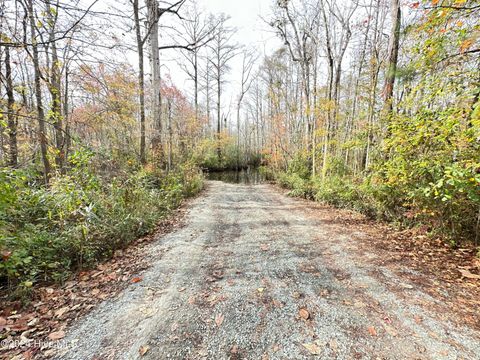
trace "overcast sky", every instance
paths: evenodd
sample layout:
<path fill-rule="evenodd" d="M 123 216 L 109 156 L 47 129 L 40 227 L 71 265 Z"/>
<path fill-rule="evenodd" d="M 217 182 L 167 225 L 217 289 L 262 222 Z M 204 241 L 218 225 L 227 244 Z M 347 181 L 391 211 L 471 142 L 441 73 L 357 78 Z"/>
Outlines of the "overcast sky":
<path fill-rule="evenodd" d="M 236 42 L 246 47 L 256 47 L 260 55 L 258 62 L 261 63 L 264 54 L 270 54 L 280 43 L 263 19 L 268 20 L 270 16 L 272 0 L 197 0 L 199 6 L 206 14 L 210 13 L 215 14 L 225 13 L 231 17 L 229 25 L 237 28 L 237 32 L 235 38 Z M 237 56 L 231 63 L 231 71 L 228 77 L 229 82 L 225 85 L 224 96 L 224 104 L 228 106 L 228 103 L 236 98 L 238 91 L 238 84 L 241 78 L 241 56 Z M 186 88 L 191 89 L 191 84 L 187 81 L 185 76 L 172 62 L 168 62 L 168 66 L 172 77 L 176 85 L 182 89 Z M 175 55 L 170 52 L 166 57 L 171 57 Z"/>

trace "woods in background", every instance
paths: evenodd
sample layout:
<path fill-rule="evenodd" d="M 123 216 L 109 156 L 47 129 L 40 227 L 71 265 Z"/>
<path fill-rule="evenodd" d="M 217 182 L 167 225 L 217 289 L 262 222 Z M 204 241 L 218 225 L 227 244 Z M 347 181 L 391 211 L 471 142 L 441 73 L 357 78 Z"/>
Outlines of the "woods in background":
<path fill-rule="evenodd" d="M 479 108 L 480 76 L 480 2 L 473 0 L 426 0 L 404 4 L 396 0 L 272 0 L 271 17 L 264 21 L 283 45 L 265 54 L 236 42 L 236 29 L 226 14 L 207 14 L 193 1 L 131 0 L 109 4 L 95 0 L 0 0 L 0 163 L 0 248 L 4 261 L 0 263 L 0 276 L 12 284 L 65 277 L 69 270 L 92 262 L 153 228 L 156 221 L 175 204 L 201 187 L 200 167 L 219 170 L 260 164 L 294 194 L 354 208 L 373 216 L 426 226 L 429 231 L 445 233 L 456 244 L 463 240 L 480 241 L 480 112 Z M 175 73 L 170 73 L 165 59 L 174 55 L 190 86 L 179 89 Z M 233 61 L 241 62 L 238 84 L 231 81 Z M 226 90 L 235 87 L 233 96 Z"/>
<path fill-rule="evenodd" d="M 353 207 L 370 215 L 415 224 L 424 224 L 429 231 L 449 235 L 454 245 L 467 238 L 478 243 L 480 219 L 480 129 L 479 125 L 480 5 L 478 1 L 433 1 L 411 2 L 405 7 L 397 1 L 370 0 L 366 1 L 292 1 L 277 1 L 272 26 L 286 46 L 266 58 L 260 71 L 259 90 L 251 103 L 252 108 L 262 99 L 262 136 L 265 142 L 259 147 L 282 184 L 293 189 L 294 194 L 331 202 L 337 205 Z"/>

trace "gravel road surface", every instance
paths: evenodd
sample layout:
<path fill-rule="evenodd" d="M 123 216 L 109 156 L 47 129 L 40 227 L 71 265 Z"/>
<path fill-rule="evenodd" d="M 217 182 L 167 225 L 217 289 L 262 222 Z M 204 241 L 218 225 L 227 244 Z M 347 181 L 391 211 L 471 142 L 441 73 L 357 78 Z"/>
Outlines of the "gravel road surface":
<path fill-rule="evenodd" d="M 191 202 L 184 227 L 159 239 L 151 245 L 145 256 L 151 257 L 153 266 L 140 276 L 142 281 L 134 283 L 116 298 L 105 302 L 68 330 L 65 342 L 70 347 L 56 356 L 60 359 L 278 359 L 480 359 L 480 332 L 449 321 L 445 314 L 437 314 L 430 305 L 439 302 L 386 269 L 371 266 L 368 253 L 360 256 L 351 249 L 355 229 L 346 226 L 342 229 L 318 218 L 306 202 L 286 197 L 269 184 L 246 186 L 210 181 L 204 194 Z"/>

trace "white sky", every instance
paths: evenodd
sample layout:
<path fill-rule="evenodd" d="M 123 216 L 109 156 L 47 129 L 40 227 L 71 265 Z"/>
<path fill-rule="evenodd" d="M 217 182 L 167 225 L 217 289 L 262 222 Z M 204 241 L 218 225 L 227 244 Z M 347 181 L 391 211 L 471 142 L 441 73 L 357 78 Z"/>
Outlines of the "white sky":
<path fill-rule="evenodd" d="M 223 13 L 231 17 L 229 25 L 238 29 L 234 38 L 237 43 L 244 46 L 257 48 L 260 55 L 257 66 L 260 65 L 264 54 L 269 54 L 281 44 L 269 27 L 262 18 L 268 21 L 270 17 L 272 0 L 197 0 L 200 9 L 206 14 L 211 13 L 215 15 Z M 231 101 L 235 101 L 238 91 L 239 84 L 241 77 L 242 57 L 240 54 L 230 62 L 231 69 L 230 73 L 227 77 L 228 82 L 225 86 L 224 91 L 223 103 L 227 108 Z M 167 64 L 174 82 L 180 89 L 191 89 L 191 83 L 187 81 L 184 73 L 170 60 Z M 176 56 L 171 51 L 162 55 L 170 58 Z"/>

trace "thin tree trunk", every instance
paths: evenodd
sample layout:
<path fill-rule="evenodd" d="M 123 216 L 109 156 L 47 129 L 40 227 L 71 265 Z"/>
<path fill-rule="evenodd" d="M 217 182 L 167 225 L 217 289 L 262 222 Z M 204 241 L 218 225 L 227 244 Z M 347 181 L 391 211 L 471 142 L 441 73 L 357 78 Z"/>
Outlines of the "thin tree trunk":
<path fill-rule="evenodd" d="M 222 124 L 221 117 L 221 88 L 220 59 L 220 49 L 218 52 L 217 65 L 218 65 L 217 84 L 217 142 L 218 140 L 217 149 L 217 153 L 219 161 L 220 163 L 222 155 L 220 143 L 221 133 L 221 122 Z"/>
<path fill-rule="evenodd" d="M 69 111 L 70 113 L 69 102 L 69 75 L 68 68 L 65 74 L 64 104 L 64 108 L 63 108 L 65 124 L 65 159 L 67 162 L 69 154 L 69 153 L 71 146 L 70 120 L 70 116 Z"/>
<path fill-rule="evenodd" d="M 159 29 L 158 22 L 159 17 L 158 10 L 159 12 L 157 0 L 146 0 L 148 12 L 148 21 L 150 32 L 149 36 L 150 40 L 150 47 L 151 63 L 153 78 L 152 82 L 153 92 L 153 120 L 155 132 L 152 142 L 154 150 L 158 158 L 157 159 L 161 165 L 163 162 L 162 133 L 162 107 L 161 84 L 160 59 L 159 54 L 159 37 L 158 33 Z"/>
<path fill-rule="evenodd" d="M 146 120 L 145 109 L 145 86 L 144 63 L 144 59 L 143 42 L 141 34 L 139 14 L 139 4 L 138 0 L 134 0 L 133 4 L 136 35 L 138 56 L 138 64 L 139 72 L 138 76 L 139 90 L 140 120 L 140 161 L 143 165 L 147 163 L 146 154 L 146 129 L 145 124 Z"/>
<path fill-rule="evenodd" d="M 17 121 L 15 111 L 15 103 L 13 87 L 12 74 L 10 54 L 10 50 L 8 46 L 5 49 L 5 57 L 6 79 L 7 108 L 7 115 L 8 137 L 8 153 L 7 162 L 10 167 L 14 168 L 18 166 L 18 157 L 17 134 Z"/>
<path fill-rule="evenodd" d="M 173 158 L 172 160 L 173 154 L 173 139 L 172 118 L 172 109 L 171 100 L 169 99 L 167 104 L 168 110 L 168 165 L 168 171 L 172 171 L 172 164 Z"/>
<path fill-rule="evenodd" d="M 49 119 L 50 117 L 55 133 L 55 144 L 56 148 L 55 159 L 55 163 L 58 171 L 62 173 L 64 172 L 64 160 L 65 156 L 64 151 L 63 116 L 61 110 L 62 106 L 61 101 L 61 80 L 60 63 L 57 51 L 57 45 L 55 39 L 55 29 L 58 13 L 58 5 L 55 6 L 55 11 L 54 13 L 49 0 L 46 1 L 48 17 L 50 24 L 49 40 L 51 44 L 51 60 L 50 79 L 48 88 L 51 96 L 51 105 Z"/>
<path fill-rule="evenodd" d="M 38 125 L 38 134 L 44 170 L 44 182 L 48 185 L 51 174 L 51 168 L 48 155 L 47 139 L 45 125 L 45 116 L 42 99 L 41 78 L 38 47 L 36 43 L 35 26 L 35 16 L 33 6 L 33 0 L 27 0 L 27 3 L 29 15 L 32 47 L 32 53 L 34 68 L 34 72 L 35 94 L 37 111 Z"/>
<path fill-rule="evenodd" d="M 384 109 L 386 113 L 390 113 L 393 109 L 393 96 L 396 72 L 398 59 L 401 22 L 401 17 L 400 0 L 391 0 L 392 28 L 389 45 L 388 68 L 386 76 L 384 90 L 385 100 Z"/>

